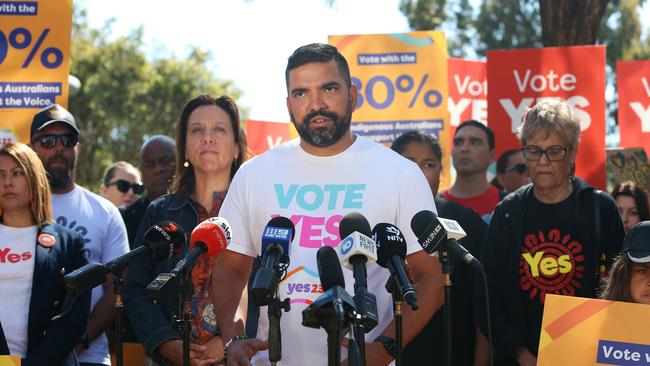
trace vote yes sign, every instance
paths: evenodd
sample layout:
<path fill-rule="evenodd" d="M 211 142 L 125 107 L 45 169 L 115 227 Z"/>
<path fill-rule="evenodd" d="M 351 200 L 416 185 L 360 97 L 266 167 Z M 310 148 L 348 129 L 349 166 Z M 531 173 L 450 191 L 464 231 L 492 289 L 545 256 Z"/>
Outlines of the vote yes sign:
<path fill-rule="evenodd" d="M 488 97 L 489 126 L 495 132 L 497 157 L 505 150 L 521 147 L 517 134 L 522 118 L 526 111 L 540 101 L 546 99 L 566 100 L 574 109 L 581 125 L 581 133 L 576 166 L 576 175 L 587 180 L 590 184 L 600 189 L 605 189 L 605 76 L 605 46 L 576 46 L 502 51 L 487 51 L 488 62 L 487 71 L 490 90 Z"/>
<path fill-rule="evenodd" d="M 456 128 L 460 123 L 466 120 L 473 119 L 487 124 L 487 69 L 486 62 L 460 59 L 454 58 L 449 58 L 448 63 L 449 88 L 448 107 L 450 118 L 450 135 L 453 136 Z"/>
<path fill-rule="evenodd" d="M 620 132 L 620 143 L 621 147 L 643 147 L 648 155 L 650 155 L 650 60 L 643 60 L 639 61 L 619 61 L 616 66 L 618 91 L 618 117 Z"/>
<path fill-rule="evenodd" d="M 260 154 L 294 138 L 297 137 L 297 133 L 291 123 L 281 122 L 271 122 L 254 120 L 248 119 L 246 125 L 247 145 L 250 153 L 254 156 L 260 155 Z"/>

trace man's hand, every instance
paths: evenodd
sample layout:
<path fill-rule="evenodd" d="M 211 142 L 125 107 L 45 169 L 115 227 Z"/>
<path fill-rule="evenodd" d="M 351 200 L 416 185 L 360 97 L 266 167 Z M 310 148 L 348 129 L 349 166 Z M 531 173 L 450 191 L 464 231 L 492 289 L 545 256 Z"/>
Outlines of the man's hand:
<path fill-rule="evenodd" d="M 537 362 L 536 358 L 528 349 L 524 347 L 520 347 L 517 351 L 516 354 L 516 358 L 519 365 L 524 366 L 535 366 Z"/>
<path fill-rule="evenodd" d="M 211 365 L 216 363 L 224 358 L 224 346 L 222 338 L 219 336 L 215 336 L 202 345 L 207 349 L 200 355 L 200 358 L 191 359 L 191 365 Z"/>
<path fill-rule="evenodd" d="M 243 340 L 238 340 L 231 343 L 227 355 L 227 366 L 251 366 L 250 360 L 254 355 L 260 351 L 265 350 L 269 348 L 268 342 L 255 339 L 247 339 Z"/>

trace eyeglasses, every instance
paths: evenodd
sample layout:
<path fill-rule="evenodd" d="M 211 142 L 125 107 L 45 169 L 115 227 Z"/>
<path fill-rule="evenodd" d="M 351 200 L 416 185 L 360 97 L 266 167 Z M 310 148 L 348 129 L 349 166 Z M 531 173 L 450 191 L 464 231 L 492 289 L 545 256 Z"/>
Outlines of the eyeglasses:
<path fill-rule="evenodd" d="M 60 139 L 63 146 L 68 148 L 75 147 L 78 142 L 78 138 L 77 134 L 71 133 L 65 134 L 49 134 L 43 135 L 37 138 L 37 140 L 43 147 L 48 148 L 52 148 L 56 146 L 58 140 Z"/>
<path fill-rule="evenodd" d="M 519 174 L 521 175 L 524 174 L 527 168 L 526 164 L 520 163 L 506 169 L 505 171 L 506 173 L 508 172 L 515 171 Z"/>
<path fill-rule="evenodd" d="M 139 195 L 143 193 L 145 188 L 142 184 L 135 183 L 131 183 L 125 180 L 119 179 L 112 182 L 110 182 L 106 185 L 107 187 L 115 185 L 119 192 L 126 193 L 130 190 L 128 189 L 133 189 L 133 192 L 137 195 Z"/>
<path fill-rule="evenodd" d="M 545 154 L 549 161 L 561 161 L 566 159 L 569 149 L 565 147 L 552 147 L 548 149 L 542 149 L 538 147 L 534 146 L 527 146 L 522 149 L 525 160 L 538 162 L 541 158 Z"/>

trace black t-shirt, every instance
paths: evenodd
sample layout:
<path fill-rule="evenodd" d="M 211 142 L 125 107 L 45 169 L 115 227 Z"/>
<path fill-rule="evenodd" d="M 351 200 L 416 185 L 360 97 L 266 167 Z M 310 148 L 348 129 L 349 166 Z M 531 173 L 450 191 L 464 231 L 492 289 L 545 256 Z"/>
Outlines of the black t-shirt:
<path fill-rule="evenodd" d="M 452 258 L 451 278 L 452 282 L 452 326 L 453 365 L 473 365 L 475 337 L 474 312 L 473 303 L 474 299 L 473 285 L 475 274 L 473 269 L 457 258 Z M 403 365 L 416 365 L 425 364 L 442 365 L 446 350 L 446 346 L 444 330 L 444 312 L 442 306 L 424 328 L 403 350 Z M 468 236 L 459 242 L 477 258 L 481 252 L 487 225 L 474 211 L 456 203 L 436 197 L 435 201 L 439 216 L 457 220 Z"/>
<path fill-rule="evenodd" d="M 519 326 L 528 327 L 523 331 L 527 336 L 528 348 L 533 354 L 537 354 L 545 299 L 546 294 L 555 294 L 572 296 L 595 297 L 597 289 L 593 285 L 600 258 L 593 246 L 595 237 L 579 226 L 579 220 L 575 217 L 577 201 L 573 196 L 554 204 L 544 204 L 531 195 L 528 208 L 523 221 L 523 242 L 520 247 L 520 261 L 518 273 L 520 295 L 527 324 Z"/>

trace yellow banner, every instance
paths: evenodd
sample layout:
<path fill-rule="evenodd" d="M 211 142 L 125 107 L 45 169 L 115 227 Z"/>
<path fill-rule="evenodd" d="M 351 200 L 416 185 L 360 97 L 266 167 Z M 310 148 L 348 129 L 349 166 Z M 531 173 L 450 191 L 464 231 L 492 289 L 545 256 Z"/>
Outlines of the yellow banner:
<path fill-rule="evenodd" d="M 0 355 L 0 366 L 20 366 L 21 364 L 21 360 L 20 356 L 14 356 Z"/>
<path fill-rule="evenodd" d="M 546 295 L 537 365 L 575 365 L 650 365 L 650 333 L 648 329 L 650 322 L 650 305 L 639 304 L 554 295 Z"/>
<path fill-rule="evenodd" d="M 388 144 L 405 131 L 412 130 L 419 130 L 436 136 L 442 146 L 448 146 L 449 138 L 447 99 L 448 91 L 447 65 L 448 61 L 446 40 L 443 32 L 420 31 L 400 34 L 352 35 L 329 36 L 329 43 L 337 47 L 346 58 L 349 64 L 353 82 L 359 90 L 357 106 L 353 116 L 352 129 L 354 133 L 367 137 L 377 142 Z M 443 170 L 441 178 L 441 190 L 449 185 L 449 155 L 443 158 Z"/>
<path fill-rule="evenodd" d="M 0 0 L 0 143 L 17 140 L 23 142 L 29 142 L 31 120 L 35 112 L 55 102 L 67 107 L 69 63 L 72 16 L 72 0 L 40 0 L 34 1 L 20 0 L 8 1 Z"/>

